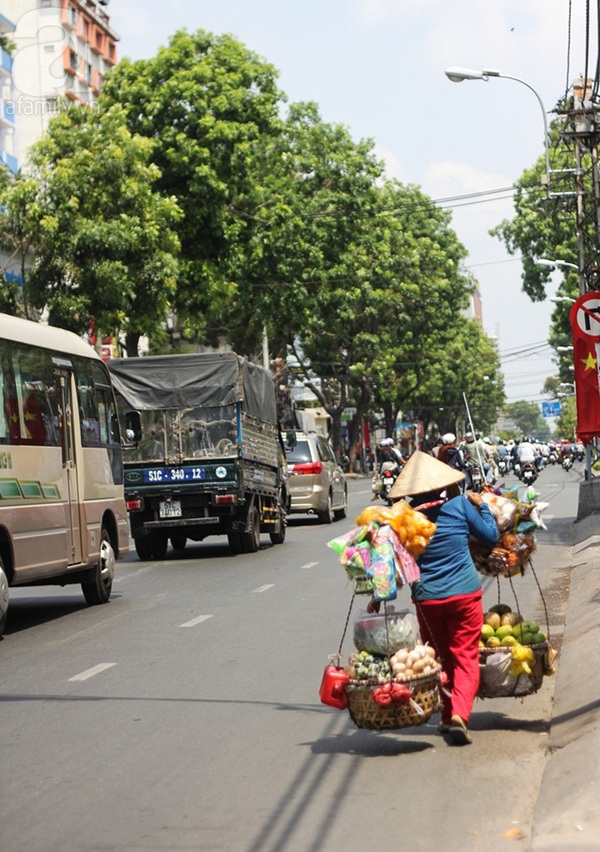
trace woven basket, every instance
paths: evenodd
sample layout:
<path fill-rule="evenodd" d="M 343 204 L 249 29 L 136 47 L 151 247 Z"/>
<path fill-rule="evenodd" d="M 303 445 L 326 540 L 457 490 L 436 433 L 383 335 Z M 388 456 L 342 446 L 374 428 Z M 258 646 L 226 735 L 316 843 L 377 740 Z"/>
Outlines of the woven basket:
<path fill-rule="evenodd" d="M 378 706 L 373 699 L 372 692 L 382 684 L 371 685 L 353 681 L 346 687 L 348 699 L 348 709 L 351 719 L 358 727 L 376 730 L 396 729 L 424 724 L 439 707 L 440 701 L 438 687 L 439 675 L 434 675 L 402 682 L 412 689 L 412 702 L 402 703 L 393 702 L 387 707 Z"/>
<path fill-rule="evenodd" d="M 499 689 L 492 689 L 488 688 L 482 677 L 477 695 L 480 698 L 513 697 L 521 697 L 537 692 L 542 685 L 545 667 L 545 656 L 549 646 L 547 642 L 527 646 L 532 649 L 534 658 L 529 664 L 533 674 L 529 675 L 524 673 L 515 678 L 510 678 L 510 682 L 504 685 Z M 495 653 L 502 653 L 511 654 L 511 647 L 481 648 L 479 653 L 480 667 L 485 667 L 488 657 Z"/>

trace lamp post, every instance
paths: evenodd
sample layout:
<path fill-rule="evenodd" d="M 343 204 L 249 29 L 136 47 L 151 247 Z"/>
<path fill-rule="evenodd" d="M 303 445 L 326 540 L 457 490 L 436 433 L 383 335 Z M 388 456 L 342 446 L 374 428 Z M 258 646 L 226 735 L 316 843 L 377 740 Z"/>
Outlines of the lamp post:
<path fill-rule="evenodd" d="M 482 80 L 487 83 L 490 78 L 499 78 L 512 80 L 520 83 L 528 88 L 535 96 L 541 109 L 544 126 L 544 144 L 546 167 L 546 182 L 547 192 L 549 192 L 550 166 L 548 135 L 548 125 L 546 113 L 543 103 L 539 94 L 532 86 L 523 79 L 509 75 L 503 74 L 500 71 L 488 69 L 477 70 L 465 68 L 457 66 L 453 66 L 444 71 L 449 80 L 453 82 L 461 82 L 465 80 Z"/>
<path fill-rule="evenodd" d="M 555 267 L 562 268 L 560 267 L 571 268 L 577 270 L 579 269 L 578 265 L 573 263 L 558 259 L 552 259 L 540 258 L 534 261 L 535 265 L 542 267 L 557 268 Z"/>

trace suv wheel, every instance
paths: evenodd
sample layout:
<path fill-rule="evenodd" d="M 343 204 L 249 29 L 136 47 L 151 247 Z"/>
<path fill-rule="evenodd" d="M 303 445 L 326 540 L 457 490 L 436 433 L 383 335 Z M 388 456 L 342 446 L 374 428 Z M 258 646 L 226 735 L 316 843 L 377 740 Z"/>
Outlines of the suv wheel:
<path fill-rule="evenodd" d="M 321 523 L 328 524 L 332 524 L 334 517 L 331 493 L 328 494 L 327 505 L 325 511 L 318 513 L 318 517 Z"/>

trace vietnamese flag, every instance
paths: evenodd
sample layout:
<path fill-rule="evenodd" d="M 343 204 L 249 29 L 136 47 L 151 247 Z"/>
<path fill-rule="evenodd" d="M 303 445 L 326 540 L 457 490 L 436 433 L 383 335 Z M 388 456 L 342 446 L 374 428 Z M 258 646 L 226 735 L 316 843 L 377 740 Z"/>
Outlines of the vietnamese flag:
<path fill-rule="evenodd" d="M 572 306 L 570 313 L 570 319 L 573 335 L 576 401 L 577 411 L 577 436 L 586 445 L 594 438 L 600 436 L 600 383 L 599 379 L 600 359 L 600 292 L 591 291 L 581 295 Z"/>

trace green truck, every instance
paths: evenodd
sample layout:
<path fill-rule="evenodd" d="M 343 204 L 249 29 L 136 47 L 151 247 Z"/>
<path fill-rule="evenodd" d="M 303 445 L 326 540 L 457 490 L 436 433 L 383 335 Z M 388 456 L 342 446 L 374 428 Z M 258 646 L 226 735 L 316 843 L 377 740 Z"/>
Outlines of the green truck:
<path fill-rule="evenodd" d="M 226 535 L 232 553 L 258 551 L 261 533 L 268 534 L 273 544 L 284 543 L 289 502 L 284 448 L 278 422 L 273 377 L 269 371 L 232 352 L 214 352 L 116 359 L 108 361 L 125 440 L 123 450 L 125 493 L 132 537 L 140 560 L 164 559 L 169 542 L 175 551 L 183 551 L 188 541 L 200 541 L 212 535 Z"/>

